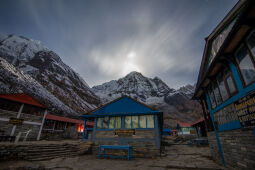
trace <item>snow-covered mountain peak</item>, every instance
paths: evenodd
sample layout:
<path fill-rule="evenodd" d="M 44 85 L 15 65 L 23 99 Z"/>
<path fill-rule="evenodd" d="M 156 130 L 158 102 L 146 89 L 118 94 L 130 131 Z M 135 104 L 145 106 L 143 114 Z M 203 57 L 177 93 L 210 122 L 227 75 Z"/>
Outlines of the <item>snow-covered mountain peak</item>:
<path fill-rule="evenodd" d="M 50 93 L 61 101 L 65 105 L 73 110 L 77 113 L 83 114 L 95 108 L 100 105 L 100 99 L 92 92 L 90 88 L 87 84 L 80 76 L 80 75 L 62 61 L 60 57 L 54 52 L 50 50 L 46 47 L 39 41 L 30 39 L 22 36 L 11 35 L 7 36 L 1 35 L 0 48 L 0 57 L 6 60 L 18 70 L 22 74 L 31 76 L 34 79 L 40 84 Z M 26 89 L 20 89 L 23 91 L 26 91 Z M 21 87 L 26 88 L 26 86 Z M 2 90 L 0 87 L 0 92 Z M 5 70 L 6 68 L 2 69 Z"/>
<path fill-rule="evenodd" d="M 190 97 L 192 97 L 194 93 L 195 89 L 195 85 L 192 85 L 188 84 L 184 86 L 183 86 L 178 89 L 178 91 L 183 93 L 189 96 Z"/>
<path fill-rule="evenodd" d="M 162 97 L 167 93 L 174 91 L 174 89 L 170 89 L 161 79 L 153 78 L 155 79 L 148 78 L 142 75 L 141 73 L 137 72 L 132 72 L 130 73 L 124 77 L 117 80 L 113 80 L 111 81 L 98 86 L 95 86 L 92 88 L 95 93 L 99 96 L 104 99 L 109 97 L 109 100 L 116 98 L 122 95 L 127 95 L 133 97 L 139 98 L 141 101 L 146 102 L 147 99 L 151 97 Z"/>
<path fill-rule="evenodd" d="M 16 62 L 17 61 L 12 59 L 16 59 L 26 61 L 32 59 L 37 52 L 42 51 L 51 51 L 46 47 L 39 41 L 30 39 L 23 36 L 18 36 L 11 34 L 12 35 L 4 36 L 6 35 L 1 35 L 0 48 L 0 55 L 4 57 L 6 60 L 10 62 L 10 60 L 11 60 Z"/>
<path fill-rule="evenodd" d="M 168 87 L 166 83 L 158 77 L 150 78 L 144 76 L 138 72 L 132 72 L 124 77 L 117 80 L 113 80 L 109 82 L 104 83 L 100 85 L 92 87 L 94 93 L 101 98 L 102 103 L 106 103 L 124 95 L 129 96 L 163 111 L 166 116 L 163 117 L 170 117 L 174 119 L 182 120 L 186 119 L 191 120 L 199 117 L 192 117 L 199 115 L 199 104 L 194 101 L 190 101 L 190 94 L 193 93 L 192 88 L 195 88 L 190 85 L 185 86 L 177 90 Z M 185 115 L 189 113 L 191 115 Z"/>

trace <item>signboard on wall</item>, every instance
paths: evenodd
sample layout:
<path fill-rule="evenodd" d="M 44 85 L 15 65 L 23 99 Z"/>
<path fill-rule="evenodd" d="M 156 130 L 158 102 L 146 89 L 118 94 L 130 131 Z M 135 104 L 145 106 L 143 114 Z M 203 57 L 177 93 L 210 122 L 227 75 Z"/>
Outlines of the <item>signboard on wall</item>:
<path fill-rule="evenodd" d="M 22 125 L 24 120 L 25 119 L 21 119 L 12 117 L 9 119 L 9 123 L 15 125 Z"/>
<path fill-rule="evenodd" d="M 236 113 L 237 111 L 238 118 L 242 127 L 248 127 L 255 126 L 255 92 L 253 92 L 253 93 L 246 96 L 242 98 L 235 102 L 234 102 Z"/>
<path fill-rule="evenodd" d="M 228 123 L 238 120 L 238 117 L 235 109 L 234 104 L 231 104 L 227 106 L 215 113 L 214 114 L 214 119 L 216 128 L 218 129 L 218 126 Z"/>
<path fill-rule="evenodd" d="M 115 132 L 115 135 L 122 136 L 130 136 L 135 135 L 135 129 L 117 129 L 113 132 Z"/>

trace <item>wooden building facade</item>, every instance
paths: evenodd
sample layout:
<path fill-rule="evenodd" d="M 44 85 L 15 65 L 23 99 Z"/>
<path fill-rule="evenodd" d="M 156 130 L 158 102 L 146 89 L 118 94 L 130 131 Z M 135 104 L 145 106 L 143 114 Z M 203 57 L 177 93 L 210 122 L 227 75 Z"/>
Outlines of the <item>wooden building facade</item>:
<path fill-rule="evenodd" d="M 207 127 L 209 144 L 212 150 L 213 157 L 216 161 L 221 162 L 227 167 L 241 169 L 254 169 L 255 163 L 255 115 L 255 27 L 255 1 L 251 0 L 240 0 L 206 39 L 206 44 L 198 78 L 196 90 L 193 99 L 200 100 L 204 113 L 205 123 Z"/>
<path fill-rule="evenodd" d="M 100 145 L 128 145 L 134 147 L 134 157 L 152 157 L 156 156 L 160 154 L 161 136 L 163 131 L 162 127 L 163 123 L 163 113 L 159 111 L 153 109 L 148 106 L 129 97 L 125 96 L 117 99 L 93 111 L 86 115 L 81 116 L 84 120 L 86 125 L 86 120 L 93 120 L 95 125 L 93 129 L 91 140 L 95 143 L 95 147 L 94 152 L 97 153 L 97 147 Z"/>
<path fill-rule="evenodd" d="M 21 138 L 25 135 L 27 135 L 27 140 L 39 140 L 40 138 L 43 125 L 45 118 L 47 114 L 46 106 L 43 105 L 30 96 L 26 94 L 22 93 L 23 94 L 0 94 L 0 128 L 1 138 L 14 137 L 13 139 L 18 136 L 19 133 L 21 133 Z"/>

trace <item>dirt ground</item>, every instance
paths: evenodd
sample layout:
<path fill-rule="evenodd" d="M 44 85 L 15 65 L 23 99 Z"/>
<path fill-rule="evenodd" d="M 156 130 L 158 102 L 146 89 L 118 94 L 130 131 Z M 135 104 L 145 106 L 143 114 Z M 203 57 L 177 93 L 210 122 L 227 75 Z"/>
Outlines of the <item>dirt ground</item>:
<path fill-rule="evenodd" d="M 84 169 L 93 170 L 141 170 L 154 170 L 177 169 L 199 169 L 210 170 L 224 169 L 223 167 L 217 164 L 211 160 L 209 147 L 201 147 L 191 146 L 184 144 L 173 144 L 175 145 L 166 146 L 165 149 L 166 150 L 164 156 L 152 159 L 144 158 L 136 158 L 129 161 L 124 159 L 112 158 L 105 158 L 99 160 L 96 156 L 92 155 L 87 155 L 69 158 L 58 158 L 46 161 L 35 161 L 31 162 L 25 161 L 14 161 L 0 162 L 0 169 L 21 169 L 19 170 L 27 169 L 31 170 L 38 169 L 68 170 L 80 170 Z"/>

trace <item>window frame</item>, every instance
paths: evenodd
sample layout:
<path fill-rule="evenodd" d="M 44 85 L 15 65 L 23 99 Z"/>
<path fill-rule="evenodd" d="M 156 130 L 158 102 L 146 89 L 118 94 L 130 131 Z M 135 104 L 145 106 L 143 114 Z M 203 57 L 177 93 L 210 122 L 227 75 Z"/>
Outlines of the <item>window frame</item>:
<path fill-rule="evenodd" d="M 228 91 L 227 86 L 228 86 L 225 81 L 224 76 L 225 75 L 221 72 L 219 72 L 216 77 L 216 80 L 220 94 L 221 95 L 222 103 L 229 99 L 231 97 Z M 225 100 L 223 99 L 221 90 L 220 86 L 219 77 L 220 75 L 222 77 L 222 81 L 228 96 L 227 97 Z"/>
<path fill-rule="evenodd" d="M 245 45 L 246 43 L 249 52 L 251 56 L 254 66 L 255 68 L 255 53 L 254 55 L 251 49 L 252 47 L 249 45 L 248 40 L 252 34 L 255 34 L 255 30 L 252 30 L 249 34 L 245 40 Z"/>
<path fill-rule="evenodd" d="M 236 83 L 231 71 L 227 66 L 223 71 L 218 72 L 216 76 L 214 77 L 213 81 L 211 81 L 207 87 L 207 95 L 208 95 L 212 110 L 213 109 L 214 109 L 226 101 L 233 96 L 238 93 L 238 91 Z M 221 92 L 222 93 L 219 86 L 218 77 L 219 74 L 221 74 L 223 79 L 224 84 L 228 94 L 228 98 L 225 100 L 223 100 L 222 96 Z M 216 98 L 214 91 L 214 86 L 216 86 L 216 89 L 217 87 L 221 98 L 221 103 L 219 104 L 217 103 Z M 228 85 L 227 79 L 230 77 L 232 79 L 235 89 L 235 91 L 231 93 L 229 87 L 229 83 Z M 210 96 L 209 89 L 212 93 L 214 98 L 215 106 L 216 107 L 213 107 L 212 102 Z"/>
<path fill-rule="evenodd" d="M 223 103 L 222 95 L 221 94 L 218 83 L 217 82 L 217 77 L 215 77 L 215 81 L 213 82 L 212 83 L 213 92 L 215 97 L 216 107 L 221 104 Z M 218 104 L 215 93 L 214 92 L 215 88 L 218 88 L 215 90 L 218 90 L 221 102 Z"/>
<path fill-rule="evenodd" d="M 229 68 L 226 68 L 224 69 L 222 75 L 223 73 L 223 77 L 226 88 L 228 92 L 229 98 L 227 100 L 233 96 L 238 93 L 238 91 L 236 83 L 231 71 Z M 229 85 L 227 81 L 227 80 L 230 76 L 234 84 L 235 90 L 235 91 L 231 93 L 230 90 Z M 227 69 L 227 74 L 225 73 L 226 71 Z"/>
<path fill-rule="evenodd" d="M 214 109 L 218 106 L 217 105 L 214 93 L 212 89 L 212 87 L 211 83 L 210 83 L 207 88 L 207 94 L 209 98 L 210 104 L 212 109 Z M 209 90 L 211 91 L 214 99 L 215 105 L 214 107 L 213 107 L 210 95 Z"/>
<path fill-rule="evenodd" d="M 250 45 L 248 43 L 248 39 L 252 34 L 253 33 L 255 32 L 253 29 L 251 32 L 249 32 L 245 39 L 242 41 L 241 42 L 237 48 L 234 52 L 234 59 L 237 64 L 237 69 L 242 82 L 243 87 L 245 88 L 249 86 L 254 83 L 255 83 L 255 80 L 252 81 L 248 84 L 247 85 L 241 71 L 238 60 L 237 59 L 237 53 L 239 49 L 243 47 L 247 49 L 248 55 L 252 62 L 254 68 L 255 70 L 255 57 L 252 53 Z"/>

